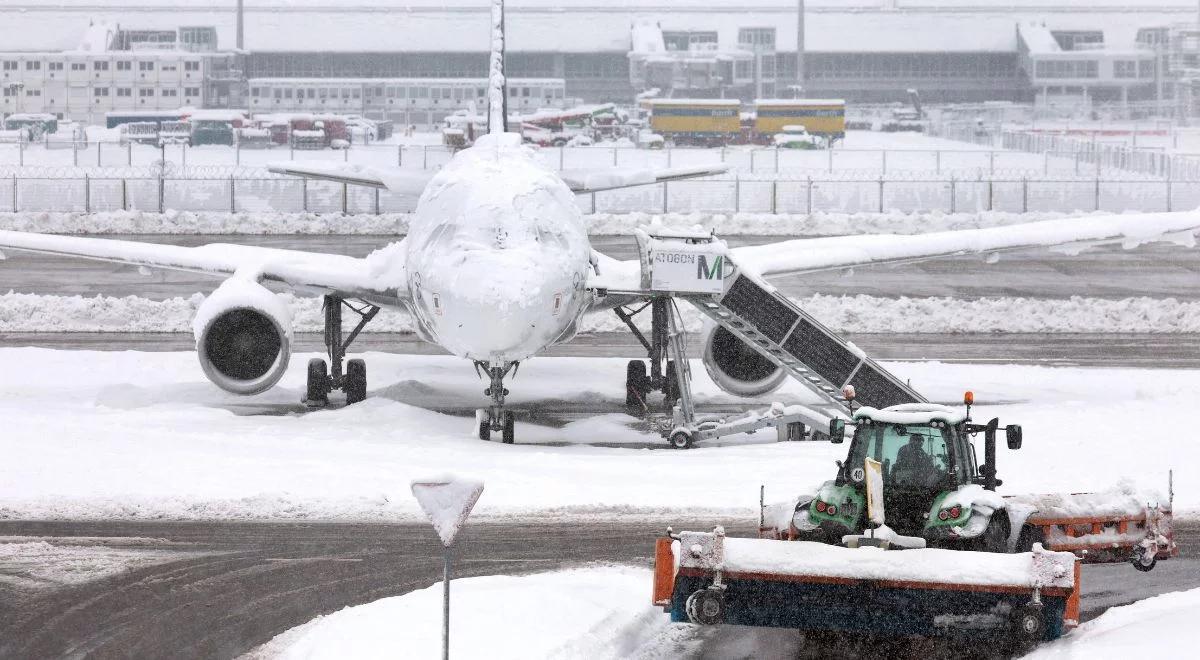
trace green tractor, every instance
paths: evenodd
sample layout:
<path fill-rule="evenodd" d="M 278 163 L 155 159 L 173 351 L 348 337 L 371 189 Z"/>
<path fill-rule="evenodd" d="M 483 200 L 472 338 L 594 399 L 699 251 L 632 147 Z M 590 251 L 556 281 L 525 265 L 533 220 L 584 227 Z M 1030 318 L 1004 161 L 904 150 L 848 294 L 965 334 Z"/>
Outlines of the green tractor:
<path fill-rule="evenodd" d="M 798 501 L 792 522 L 799 539 L 840 545 L 844 536 L 864 535 L 868 528 L 866 459 L 872 459 L 881 465 L 885 525 L 898 535 L 923 538 L 926 546 L 994 552 L 1009 552 L 1010 524 L 1006 503 L 994 490 L 1002 482 L 996 478 L 996 452 L 997 418 L 982 426 L 971 422 L 969 414 L 972 396 L 968 392 L 966 412 L 943 406 L 923 403 L 898 405 L 882 409 L 862 407 L 853 414 L 854 431 L 846 461 L 839 461 L 836 478 L 823 484 L 814 496 Z M 831 443 L 842 443 L 846 433 L 846 420 L 834 418 L 829 427 Z M 1021 426 L 1011 425 L 1005 428 L 1009 449 L 1019 449 L 1023 440 Z M 971 438 L 982 433 L 984 440 L 984 461 L 979 463 Z"/>

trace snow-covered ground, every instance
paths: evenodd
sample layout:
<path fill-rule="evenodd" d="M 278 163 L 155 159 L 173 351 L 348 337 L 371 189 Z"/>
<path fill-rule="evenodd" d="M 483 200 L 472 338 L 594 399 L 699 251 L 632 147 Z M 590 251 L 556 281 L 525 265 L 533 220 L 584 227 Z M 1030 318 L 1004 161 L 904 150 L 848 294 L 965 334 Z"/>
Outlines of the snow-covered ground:
<path fill-rule="evenodd" d="M 1140 297 L 1113 300 L 1078 296 L 1065 299 L 995 297 L 966 300 L 946 297 L 892 298 L 866 295 L 840 296 L 816 294 L 794 300 L 798 305 L 836 331 L 855 333 L 965 333 L 998 332 L 1059 333 L 1135 332 L 1140 333 L 1200 333 L 1200 302 L 1162 298 Z M 0 332 L 190 332 L 194 315 L 205 297 L 201 294 L 157 300 L 135 296 L 60 296 L 8 292 L 0 295 Z M 292 311 L 294 329 L 299 332 L 322 332 L 324 327 L 320 298 L 278 294 Z M 372 320 L 366 332 L 412 332 L 411 318 L 399 310 L 383 310 Z M 581 332 L 627 332 L 625 324 L 613 314 L 589 314 L 580 326 Z M 702 316 L 691 306 L 680 307 L 686 330 L 697 333 L 704 328 Z M 647 320 L 639 315 L 636 320 L 643 325 Z"/>
<path fill-rule="evenodd" d="M 1125 606 L 1110 609 L 1096 619 L 1088 622 L 1061 639 L 1041 647 L 1025 657 L 1026 660 L 1044 660 L 1145 657 L 1150 658 L 1177 658 L 1190 657 L 1195 648 L 1194 626 L 1200 615 L 1200 588 L 1160 595 Z"/>
<path fill-rule="evenodd" d="M 515 577 L 482 577 L 453 580 L 451 653 L 467 657 L 512 658 L 637 658 L 722 657 L 797 658 L 799 638 L 794 631 L 735 627 L 703 628 L 669 622 L 667 615 L 649 604 L 648 589 L 651 579 L 649 570 L 618 567 L 595 567 Z M 281 634 L 269 643 L 244 656 L 243 660 L 370 658 L 393 658 L 402 652 L 406 657 L 431 658 L 440 655 L 440 583 L 424 589 L 335 612 Z M 1200 589 L 1158 595 L 1131 605 L 1110 609 L 1098 618 L 1025 656 L 1025 660 L 1086 659 L 1142 657 L 1186 658 L 1194 644 L 1192 627 L 1200 612 Z"/>
<path fill-rule="evenodd" d="M 0 456 L 0 518 L 362 519 L 417 519 L 418 512 L 407 486 L 412 479 L 447 470 L 486 479 L 487 489 L 476 510 L 476 518 L 585 515 L 699 515 L 706 511 L 754 517 L 760 484 L 765 484 L 769 498 L 782 499 L 829 478 L 846 445 L 774 442 L 773 431 L 685 451 L 665 449 L 665 441 L 643 431 L 622 411 L 625 362 L 606 358 L 541 358 L 528 362 L 508 385 L 515 410 L 570 408 L 596 411 L 558 428 L 518 422 L 516 447 L 476 440 L 473 417 L 442 414 L 430 409 L 484 405 L 483 386 L 466 362 L 451 357 L 367 354 L 372 396 L 361 405 L 300 414 L 306 354 L 293 356 L 290 370 L 275 390 L 245 400 L 223 393 L 205 381 L 192 353 L 87 352 L 0 348 L 0 371 L 17 376 L 0 382 Z M 1200 461 L 1200 447 L 1181 436 L 1178 411 L 1189 409 L 1200 396 L 1200 373 L 1184 370 L 1093 369 L 903 363 L 888 367 L 935 401 L 955 402 L 966 388 L 976 392 L 976 415 L 1025 425 L 1025 448 L 1000 455 L 999 469 L 1007 492 L 1073 492 L 1108 488 L 1126 478 L 1145 488 L 1165 489 L 1167 470 Z M 699 364 L 692 365 L 699 403 L 736 401 L 716 389 Z M 1188 479 L 1176 481 L 1177 504 L 1184 511 L 1200 510 L 1200 493 Z M 788 385 L 773 398 L 786 402 L 812 401 L 798 386 Z"/>
<path fill-rule="evenodd" d="M 838 213 L 816 212 L 812 214 L 766 213 L 596 213 L 583 216 L 591 236 L 632 235 L 634 229 L 643 225 L 662 225 L 676 227 L 698 226 L 724 236 L 818 236 L 881 233 L 912 234 L 939 231 L 982 228 L 1073 217 L 1083 218 L 1109 214 L 1083 211 L 1070 213 L 1050 212 L 1013 213 L 1001 211 L 948 213 L 935 212 L 923 213 Z M 0 212 L 0 229 L 49 233 L 94 234 L 277 234 L 399 235 L 407 232 L 411 213 L 361 214 L 264 212 L 247 213 L 170 211 L 165 213 L 134 211 L 105 212 Z"/>

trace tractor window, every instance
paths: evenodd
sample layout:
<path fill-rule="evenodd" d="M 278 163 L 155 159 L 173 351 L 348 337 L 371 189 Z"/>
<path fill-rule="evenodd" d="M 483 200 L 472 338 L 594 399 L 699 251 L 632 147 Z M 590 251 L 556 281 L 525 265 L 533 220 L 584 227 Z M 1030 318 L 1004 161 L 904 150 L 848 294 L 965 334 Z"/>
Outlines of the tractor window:
<path fill-rule="evenodd" d="M 856 433 L 855 444 L 850 459 L 856 467 L 867 455 L 883 463 L 884 478 L 887 485 L 927 488 L 936 486 L 950 470 L 951 461 L 943 430 L 924 425 L 875 424 L 858 428 L 866 437 L 860 439 Z"/>

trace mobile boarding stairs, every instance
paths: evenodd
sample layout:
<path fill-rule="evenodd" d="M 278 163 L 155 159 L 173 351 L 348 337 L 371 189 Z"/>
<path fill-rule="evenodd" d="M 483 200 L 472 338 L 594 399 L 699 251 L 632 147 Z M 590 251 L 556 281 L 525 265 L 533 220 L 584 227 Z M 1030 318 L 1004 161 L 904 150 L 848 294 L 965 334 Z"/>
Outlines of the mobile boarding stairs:
<path fill-rule="evenodd" d="M 653 373 L 650 382 L 663 382 L 664 393 L 675 387 L 678 398 L 669 419 L 656 418 L 659 431 L 677 448 L 689 447 L 696 442 L 775 426 L 780 440 L 801 440 L 828 427 L 831 417 L 850 413 L 847 391 L 861 404 L 880 408 L 903 403 L 926 402 L 925 398 L 855 347 L 810 316 L 773 287 L 736 266 L 725 244 L 711 233 L 642 226 L 635 232 L 639 249 L 642 292 L 650 291 L 651 335 L 648 341 L 633 323 L 630 315 L 618 308 L 616 312 L 648 349 Z M 676 301 L 685 301 L 758 352 L 822 400 L 820 409 L 807 406 L 774 404 L 768 409 L 728 418 L 697 414 L 692 396 L 683 325 Z M 676 365 L 660 377 L 662 361 Z"/>

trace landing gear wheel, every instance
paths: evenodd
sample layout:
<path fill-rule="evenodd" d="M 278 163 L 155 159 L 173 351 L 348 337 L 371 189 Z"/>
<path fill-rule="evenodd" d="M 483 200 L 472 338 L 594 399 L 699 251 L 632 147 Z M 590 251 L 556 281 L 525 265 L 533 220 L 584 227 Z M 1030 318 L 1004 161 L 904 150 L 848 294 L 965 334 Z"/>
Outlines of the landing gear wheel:
<path fill-rule="evenodd" d="M 502 442 L 505 444 L 513 444 L 515 439 L 515 414 L 511 411 L 505 411 L 503 414 L 503 419 Z"/>
<path fill-rule="evenodd" d="M 626 398 L 625 403 L 626 407 L 640 409 L 644 407 L 645 397 L 649 390 L 649 380 L 647 374 L 646 364 L 640 360 L 630 360 L 627 365 L 626 388 Z"/>
<path fill-rule="evenodd" d="M 1045 631 L 1045 625 L 1043 607 L 1040 603 L 1028 603 L 1014 609 L 1011 614 L 1010 623 L 1010 634 L 1014 648 L 1013 650 L 1022 654 L 1031 650 L 1044 639 Z"/>
<path fill-rule="evenodd" d="M 351 405 L 365 400 L 367 391 L 367 380 L 365 362 L 361 359 L 350 359 L 347 364 L 343 390 L 346 396 L 347 405 Z"/>
<path fill-rule="evenodd" d="M 477 410 L 476 417 L 479 440 L 490 441 L 491 428 L 490 421 L 487 411 L 483 410 Z"/>
<path fill-rule="evenodd" d="M 715 625 L 723 622 L 724 614 L 723 594 L 719 589 L 707 588 L 696 592 L 689 597 L 685 607 L 689 618 L 693 623 L 701 625 Z"/>
<path fill-rule="evenodd" d="M 311 358 L 308 364 L 307 373 L 307 383 L 305 401 L 307 405 L 314 407 L 323 406 L 328 403 L 329 379 L 325 360 L 318 358 Z"/>
<path fill-rule="evenodd" d="M 1136 550 L 1130 558 L 1130 561 L 1134 568 L 1142 572 L 1149 572 L 1156 566 L 1157 560 L 1157 553 L 1154 551 Z"/>
<path fill-rule="evenodd" d="M 666 366 L 665 375 L 665 381 L 663 387 L 664 399 L 663 403 L 665 411 L 669 412 L 673 410 L 674 406 L 680 397 L 679 387 L 676 375 L 676 366 L 674 361 L 668 361 Z"/>
<path fill-rule="evenodd" d="M 676 431 L 669 436 L 669 441 L 673 448 L 680 449 L 687 449 L 691 447 L 693 443 L 693 435 L 687 432 L 680 430 L 681 431 Z"/>

